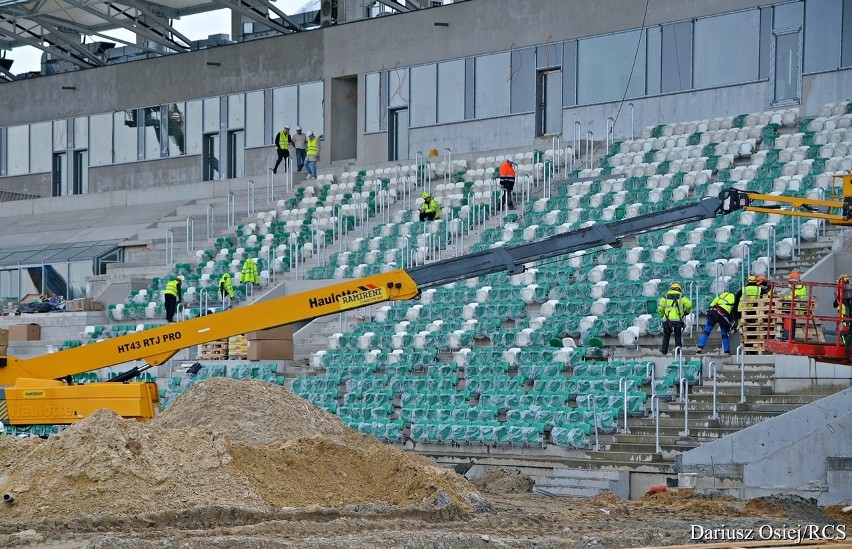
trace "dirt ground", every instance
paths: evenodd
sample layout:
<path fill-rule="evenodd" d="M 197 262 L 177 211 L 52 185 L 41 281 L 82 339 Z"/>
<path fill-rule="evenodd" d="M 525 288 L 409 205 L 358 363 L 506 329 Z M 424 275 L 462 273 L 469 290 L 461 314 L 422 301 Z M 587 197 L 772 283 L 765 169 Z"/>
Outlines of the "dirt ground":
<path fill-rule="evenodd" d="M 0 492 L 15 499 L 10 503 L 0 502 L 0 546 L 83 548 L 481 548 L 621 548 L 696 543 L 696 536 L 752 531 L 755 541 L 771 532 L 791 532 L 811 524 L 843 525 L 852 533 L 852 516 L 838 508 L 823 509 L 801 498 L 784 496 L 745 501 L 684 491 L 653 494 L 630 502 L 609 494 L 575 501 L 531 494 L 532 480 L 522 475 L 493 470 L 472 483 L 428 459 L 399 451 L 347 429 L 336 417 L 310 405 L 283 388 L 261 382 L 212 379 L 193 387 L 155 420 L 138 424 L 102 410 L 49 440 L 0 438 Z M 842 531 L 836 526 L 820 530 L 822 536 Z"/>

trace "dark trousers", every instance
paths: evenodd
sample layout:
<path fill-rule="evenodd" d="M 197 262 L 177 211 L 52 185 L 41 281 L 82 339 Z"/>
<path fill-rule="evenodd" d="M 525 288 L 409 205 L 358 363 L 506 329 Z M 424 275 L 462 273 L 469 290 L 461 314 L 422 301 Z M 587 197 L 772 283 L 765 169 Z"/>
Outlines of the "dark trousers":
<path fill-rule="evenodd" d="M 297 148 L 295 149 L 296 163 L 297 171 L 300 172 L 305 167 L 306 153 L 306 149 L 301 149 Z"/>
<path fill-rule="evenodd" d="M 177 309 L 177 297 L 173 295 L 169 294 L 165 294 L 165 306 L 166 320 L 169 322 L 173 322 Z"/>
<path fill-rule="evenodd" d="M 682 347 L 682 333 L 684 325 L 682 321 L 675 321 L 667 320 L 663 322 L 663 340 L 661 350 L 662 355 L 666 355 L 668 351 L 671 337 L 674 333 L 675 345 L 677 347 Z"/>
<path fill-rule="evenodd" d="M 437 213 L 433 211 L 429 212 L 426 212 L 420 211 L 419 218 L 420 222 L 428 220 L 431 221 L 435 220 L 436 214 Z"/>
<path fill-rule="evenodd" d="M 514 208 L 513 197 L 512 195 L 514 186 L 514 181 L 505 180 L 501 180 L 500 184 L 503 190 L 502 201 L 503 205 L 509 208 Z"/>
<path fill-rule="evenodd" d="M 273 173 L 277 173 L 277 169 L 279 165 L 284 159 L 289 158 L 289 149 L 280 149 L 276 148 L 277 154 L 277 160 L 275 164 L 273 169 Z M 286 170 L 286 162 L 285 164 L 285 172 Z"/>

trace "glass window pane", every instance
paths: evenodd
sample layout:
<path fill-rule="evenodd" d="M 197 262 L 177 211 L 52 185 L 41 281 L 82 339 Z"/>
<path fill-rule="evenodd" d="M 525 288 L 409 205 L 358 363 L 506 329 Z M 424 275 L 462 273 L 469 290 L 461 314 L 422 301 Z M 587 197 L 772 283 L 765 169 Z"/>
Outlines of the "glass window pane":
<path fill-rule="evenodd" d="M 661 55 L 662 43 L 662 33 L 660 27 L 652 27 L 647 29 L 647 51 L 646 74 L 646 94 L 649 95 L 659 94 L 661 89 L 661 69 L 662 59 Z"/>
<path fill-rule="evenodd" d="M 409 111 L 410 115 L 410 125 L 414 127 L 432 125 L 436 123 L 437 95 L 437 65 L 431 64 L 421 66 L 411 67 L 411 98 Z"/>
<path fill-rule="evenodd" d="M 323 107 L 324 91 L 323 82 L 315 82 L 311 83 L 298 85 L 298 115 L 296 123 L 302 127 L 305 133 L 310 130 L 314 131 L 318 137 L 323 135 L 324 129 Z"/>
<path fill-rule="evenodd" d="M 803 11 L 804 7 L 801 2 L 794 2 L 780 5 L 774 6 L 773 30 L 776 30 L 802 26 Z M 812 0 L 808 0 L 809 4 Z"/>
<path fill-rule="evenodd" d="M 7 175 L 11 176 L 18 175 L 24 175 L 29 173 L 29 125 L 10 127 L 7 130 Z"/>
<path fill-rule="evenodd" d="M 113 115 L 109 113 L 105 114 L 93 115 L 89 117 L 91 142 L 89 157 L 90 167 L 100 166 L 109 165 L 113 163 L 112 137 L 113 133 Z"/>
<path fill-rule="evenodd" d="M 682 22 L 662 26 L 661 85 L 660 89 L 662 93 L 667 93 L 691 89 L 692 74 L 692 22 Z"/>
<path fill-rule="evenodd" d="M 562 66 L 562 59 L 563 47 L 562 43 L 556 43 L 536 47 L 536 64 L 537 68 L 557 68 Z"/>
<path fill-rule="evenodd" d="M 776 36 L 775 91 L 775 101 L 793 100 L 798 99 L 799 63 L 798 47 L 799 43 L 799 32 L 794 32 Z"/>
<path fill-rule="evenodd" d="M 118 111 L 114 115 L 113 133 L 114 137 L 114 163 L 134 162 L 138 160 L 137 144 L 137 132 L 135 118 L 136 110 Z"/>
<path fill-rule="evenodd" d="M 201 101 L 192 101 L 186 103 L 185 130 L 186 154 L 201 154 L 202 148 L 202 105 Z"/>
<path fill-rule="evenodd" d="M 771 28 L 772 20 L 772 7 L 764 7 L 760 9 L 760 27 L 759 78 L 762 80 L 769 78 L 770 70 L 770 43 L 772 39 L 772 32 Z"/>
<path fill-rule="evenodd" d="M 563 54 L 563 106 L 576 106 L 576 75 L 577 41 L 573 40 L 564 43 Z"/>
<path fill-rule="evenodd" d="M 53 123 L 53 151 L 63 151 L 67 150 L 68 144 L 68 122 L 66 118 L 62 120 L 55 120 Z"/>
<path fill-rule="evenodd" d="M 376 132 L 381 130 L 381 121 L 386 111 L 386 107 L 381 104 L 381 73 L 370 73 L 365 75 L 365 132 Z"/>
<path fill-rule="evenodd" d="M 244 94 L 236 94 L 228 96 L 228 129 L 240 129 L 244 127 L 245 123 L 245 98 Z"/>
<path fill-rule="evenodd" d="M 643 95 L 645 88 L 645 61 L 644 32 L 632 31 L 580 40 L 578 47 L 578 89 L 577 100 L 579 104 L 619 100 L 623 97 L 631 98 Z M 637 45 L 640 40 L 639 51 L 631 79 L 631 70 Z"/>
<path fill-rule="evenodd" d="M 203 132 L 214 132 L 220 130 L 220 97 L 203 99 Z"/>
<path fill-rule="evenodd" d="M 532 112 L 535 108 L 535 77 L 536 73 L 535 62 L 535 48 L 526 48 L 511 51 L 511 67 L 510 71 L 511 77 L 511 113 Z"/>
<path fill-rule="evenodd" d="M 400 69 L 392 69 L 388 71 L 388 106 L 391 108 L 399 108 L 408 106 L 409 93 L 408 84 L 408 68 L 402 68 Z"/>
<path fill-rule="evenodd" d="M 464 115 L 466 120 L 471 120 L 475 118 L 474 100 L 475 92 L 475 57 L 469 57 L 465 59 L 465 96 Z"/>
<path fill-rule="evenodd" d="M 446 123 L 464 120 L 465 116 L 465 61 L 464 59 L 439 63 L 437 69 L 438 88 L 437 103 L 437 123 Z"/>
<path fill-rule="evenodd" d="M 696 20 L 694 27 L 695 38 L 694 65 L 694 84 L 696 88 L 701 88 L 753 81 L 758 78 L 759 64 L 758 58 L 760 29 L 759 10 L 751 10 Z"/>
<path fill-rule="evenodd" d="M 144 108 L 144 158 L 147 160 L 161 158 L 160 125 L 160 106 Z"/>
<path fill-rule="evenodd" d="M 293 128 L 297 125 L 298 113 L 297 114 L 298 102 L 298 86 L 287 86 L 289 87 L 276 88 L 272 90 L 273 114 L 272 121 L 273 127 L 272 135 L 282 131 L 285 124 Z"/>
<path fill-rule="evenodd" d="M 476 118 L 484 118 L 504 115 L 509 113 L 510 101 L 510 85 L 511 77 L 510 56 L 508 52 L 476 57 L 475 64 L 474 105 Z"/>
<path fill-rule="evenodd" d="M 842 0 L 809 0 L 806 5 L 804 44 L 804 72 L 813 72 L 837 69 L 840 65 L 840 46 L 842 11 Z"/>
<path fill-rule="evenodd" d="M 172 103 L 169 107 L 167 118 L 168 138 L 168 155 L 171 157 L 183 155 L 185 152 L 185 128 L 186 118 L 185 111 L 186 107 L 184 102 Z"/>
<path fill-rule="evenodd" d="M 843 26 L 842 43 L 841 66 L 845 67 L 852 66 L 852 0 L 844 0 L 843 9 Z"/>
<path fill-rule="evenodd" d="M 246 133 L 246 147 L 256 147 L 263 146 L 265 141 L 264 136 L 264 127 L 265 97 L 264 90 L 246 93 L 246 123 L 245 127 Z"/>
<path fill-rule="evenodd" d="M 29 173 L 43 173 L 51 171 L 52 156 L 52 152 L 50 144 L 52 140 L 52 122 L 43 122 L 45 123 L 33 124 L 30 128 L 30 160 Z"/>
<path fill-rule="evenodd" d="M 75 149 L 88 149 L 88 117 L 79 117 L 74 120 L 74 141 L 73 145 Z"/>

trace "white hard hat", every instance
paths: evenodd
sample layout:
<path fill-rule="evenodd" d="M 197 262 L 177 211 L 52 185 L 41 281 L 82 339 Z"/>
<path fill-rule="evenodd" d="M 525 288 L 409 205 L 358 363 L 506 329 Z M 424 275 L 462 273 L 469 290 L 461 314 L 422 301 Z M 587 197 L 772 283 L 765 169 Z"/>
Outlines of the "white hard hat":
<path fill-rule="evenodd" d="M 181 282 L 185 280 L 185 277 L 182 275 L 178 275 L 177 278 L 177 280 L 181 281 Z"/>
<path fill-rule="evenodd" d="M 514 156 L 512 155 L 508 155 L 506 158 L 507 161 L 511 163 L 514 163 Z"/>
<path fill-rule="evenodd" d="M 307 135 L 314 135 L 314 132 L 311 130 L 310 129 L 307 133 Z"/>
<path fill-rule="evenodd" d="M 298 131 L 301 131 L 302 130 L 301 126 L 297 126 L 295 129 Z"/>
<path fill-rule="evenodd" d="M 285 129 L 290 129 L 289 125 L 286 125 L 285 123 L 284 128 Z"/>

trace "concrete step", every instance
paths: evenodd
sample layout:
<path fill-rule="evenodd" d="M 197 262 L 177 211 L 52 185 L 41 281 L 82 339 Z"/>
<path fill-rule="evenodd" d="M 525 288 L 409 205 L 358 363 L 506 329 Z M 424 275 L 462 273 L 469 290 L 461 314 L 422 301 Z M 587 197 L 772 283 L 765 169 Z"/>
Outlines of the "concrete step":
<path fill-rule="evenodd" d="M 604 445 L 606 450 L 612 452 L 637 454 L 654 453 L 656 446 L 656 439 L 653 437 L 640 436 L 634 441 L 615 442 Z M 684 438 L 666 437 L 665 439 L 661 437 L 660 444 L 662 449 L 667 452 L 676 451 L 686 451 L 701 446 L 700 442 Z M 630 436 L 628 433 L 625 438 Z"/>
<path fill-rule="evenodd" d="M 555 485 L 545 482 L 537 482 L 533 488 L 533 493 L 541 494 L 553 497 L 574 498 L 589 498 L 594 497 L 602 493 L 607 492 L 607 487 L 597 488 L 598 487 L 571 486 Z"/>
<path fill-rule="evenodd" d="M 740 430 L 741 429 L 726 427 L 704 428 L 698 428 L 690 426 L 690 437 L 699 441 L 705 441 L 716 440 Z M 660 435 L 668 437 L 679 437 L 683 431 L 683 422 L 678 426 L 674 426 L 660 427 Z M 656 428 L 654 425 L 647 426 L 642 424 L 641 426 L 630 427 L 632 434 L 651 436 L 655 436 Z"/>
<path fill-rule="evenodd" d="M 647 452 L 641 452 L 601 451 L 595 451 L 587 453 L 588 458 L 592 460 L 611 460 L 627 462 L 639 464 L 640 463 L 655 463 L 664 461 L 663 456 L 653 451 Z"/>
<path fill-rule="evenodd" d="M 571 469 L 559 467 L 554 469 L 549 478 L 554 479 L 567 479 L 582 480 L 586 479 L 590 480 L 615 481 L 621 480 L 623 473 L 618 471 L 596 470 L 592 471 L 586 470 Z"/>

